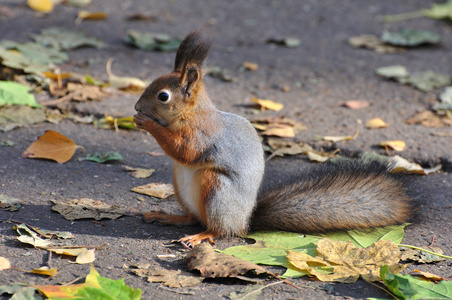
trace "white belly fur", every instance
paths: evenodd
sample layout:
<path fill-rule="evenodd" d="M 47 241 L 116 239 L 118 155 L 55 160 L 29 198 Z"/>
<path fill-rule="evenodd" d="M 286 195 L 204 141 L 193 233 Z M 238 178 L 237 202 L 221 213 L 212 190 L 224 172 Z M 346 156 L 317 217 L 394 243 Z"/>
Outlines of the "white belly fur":
<path fill-rule="evenodd" d="M 175 163 L 174 167 L 176 172 L 175 173 L 177 184 L 178 191 L 182 202 L 183 202 L 190 212 L 199 218 L 200 217 L 199 206 L 201 200 L 200 191 L 200 180 L 195 178 L 196 173 L 199 169 L 195 168 L 191 168 Z"/>

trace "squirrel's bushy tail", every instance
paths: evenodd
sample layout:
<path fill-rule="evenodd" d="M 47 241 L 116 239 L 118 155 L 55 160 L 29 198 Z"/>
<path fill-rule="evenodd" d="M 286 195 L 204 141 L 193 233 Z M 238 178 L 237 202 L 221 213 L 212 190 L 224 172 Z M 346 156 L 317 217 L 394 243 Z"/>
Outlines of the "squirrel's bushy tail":
<path fill-rule="evenodd" d="M 278 230 L 298 232 L 302 233 L 360 229 L 399 224 L 407 221 L 411 215 L 411 199 L 407 194 L 403 181 L 395 175 L 389 173 L 387 164 L 375 161 L 351 160 L 347 159 L 321 165 L 286 182 L 263 191 L 259 196 L 257 205 L 252 217 L 250 225 L 252 230 Z"/>

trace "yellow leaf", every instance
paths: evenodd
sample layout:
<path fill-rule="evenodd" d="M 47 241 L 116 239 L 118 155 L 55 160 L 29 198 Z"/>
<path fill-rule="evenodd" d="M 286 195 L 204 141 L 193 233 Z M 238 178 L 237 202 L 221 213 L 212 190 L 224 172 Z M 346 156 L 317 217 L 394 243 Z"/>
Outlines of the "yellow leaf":
<path fill-rule="evenodd" d="M 368 120 L 365 124 L 366 128 L 372 129 L 385 128 L 389 126 L 388 124 L 384 122 L 381 118 L 375 118 Z"/>
<path fill-rule="evenodd" d="M 150 196 L 159 198 L 164 199 L 174 194 L 174 189 L 172 185 L 171 184 L 155 183 L 151 183 L 146 185 L 136 187 L 132 189 L 132 191 Z"/>
<path fill-rule="evenodd" d="M 0 271 L 8 269 L 12 266 L 11 265 L 8 259 L 4 258 L 5 257 L 0 257 Z"/>
<path fill-rule="evenodd" d="M 123 89 L 142 90 L 146 88 L 147 84 L 143 81 L 137 78 L 131 77 L 120 77 L 113 74 L 111 70 L 112 59 L 110 58 L 107 62 L 106 67 L 107 73 L 109 77 L 109 85 L 112 87 L 119 89 Z"/>
<path fill-rule="evenodd" d="M 404 158 L 400 157 L 402 156 L 395 155 L 395 156 L 391 158 L 392 167 L 391 168 L 390 172 L 393 173 L 404 173 L 413 174 L 428 175 L 425 171 L 419 164 L 410 162 Z"/>
<path fill-rule="evenodd" d="M 259 65 L 255 63 L 245 61 L 244 63 L 243 61 L 243 66 L 246 70 L 253 71 L 257 70 L 259 67 Z"/>
<path fill-rule="evenodd" d="M 410 275 L 419 277 L 426 280 L 434 282 L 438 282 L 443 280 L 447 280 L 446 278 L 427 272 L 421 271 L 416 269 L 413 273 L 410 274 Z"/>
<path fill-rule="evenodd" d="M 129 175 L 130 175 L 135 178 L 147 178 L 151 176 L 155 170 L 156 169 L 133 168 L 135 167 L 125 166 L 124 165 L 124 169 L 127 171 L 129 171 Z"/>
<path fill-rule="evenodd" d="M 30 271 L 29 273 L 41 275 L 47 276 L 51 276 L 52 277 L 57 275 L 58 273 L 58 271 L 57 270 L 53 268 L 49 268 L 48 266 L 42 266 L 44 267 L 37 268 Z"/>
<path fill-rule="evenodd" d="M 95 259 L 95 254 L 94 249 L 87 250 L 89 249 L 84 248 L 81 252 L 77 257 L 75 262 L 79 264 L 83 264 L 92 263 Z"/>
<path fill-rule="evenodd" d="M 84 151 L 83 147 L 76 145 L 72 140 L 57 132 L 52 130 L 48 130 L 28 147 L 22 155 L 22 157 L 31 158 L 41 158 L 53 160 L 59 163 L 63 163 L 70 160 L 77 149 L 80 148 Z"/>
<path fill-rule="evenodd" d="M 395 140 L 391 141 L 385 141 L 378 143 L 379 146 L 384 147 L 388 147 L 396 151 L 402 151 L 405 149 L 406 145 L 404 141 L 398 140 Z"/>
<path fill-rule="evenodd" d="M 323 154 L 312 152 L 314 151 L 307 151 L 308 158 L 312 161 L 321 162 L 325 162 L 331 158 L 331 156 Z"/>
<path fill-rule="evenodd" d="M 311 275 L 322 281 L 354 282 L 358 279 L 360 275 L 365 277 L 370 280 L 379 280 L 379 271 L 381 266 L 388 265 L 393 270 L 397 272 L 402 268 L 398 265 L 401 255 L 397 245 L 391 241 L 385 241 L 381 240 L 376 242 L 369 247 L 364 249 L 355 247 L 352 242 L 334 241 L 323 239 L 317 242 L 317 257 L 312 257 L 304 253 L 288 250 L 287 258 L 290 264 L 302 271 Z"/>
<path fill-rule="evenodd" d="M 268 136 L 287 137 L 294 137 L 295 133 L 294 129 L 292 125 L 269 125 L 265 130 L 260 133 L 261 135 Z"/>
<path fill-rule="evenodd" d="M 284 106 L 283 104 L 275 102 L 271 100 L 265 100 L 256 98 L 252 98 L 251 100 L 256 103 L 260 106 L 262 110 L 269 109 L 269 110 L 280 111 Z"/>
<path fill-rule="evenodd" d="M 323 140 L 332 142 L 336 143 L 336 142 L 352 140 L 356 138 L 358 136 L 358 132 L 353 136 L 325 136 L 324 135 Z"/>
<path fill-rule="evenodd" d="M 79 11 L 77 19 L 80 20 L 103 20 L 107 18 L 108 16 L 108 14 L 104 12 L 95 12 L 83 11 Z"/>
<path fill-rule="evenodd" d="M 348 100 L 341 104 L 351 109 L 356 110 L 366 108 L 370 106 L 370 102 L 362 100 Z"/>
<path fill-rule="evenodd" d="M 54 7 L 52 0 L 27 0 L 27 3 L 30 8 L 36 11 L 45 13 L 49 13 L 53 11 Z"/>

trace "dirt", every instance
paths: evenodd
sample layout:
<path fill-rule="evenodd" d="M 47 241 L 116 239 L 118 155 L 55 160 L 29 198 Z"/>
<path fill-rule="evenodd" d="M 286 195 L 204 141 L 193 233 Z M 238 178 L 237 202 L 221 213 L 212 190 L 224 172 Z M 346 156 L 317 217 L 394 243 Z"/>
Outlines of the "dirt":
<path fill-rule="evenodd" d="M 208 65 L 224 67 L 238 80 L 231 84 L 207 76 L 206 83 L 208 92 L 219 109 L 239 114 L 251 119 L 257 117 L 248 105 L 252 96 L 278 101 L 286 105 L 282 111 L 260 113 L 258 117 L 284 115 L 302 122 L 308 129 L 296 135 L 296 140 L 308 142 L 317 149 L 329 149 L 332 144 L 312 141 L 315 136 L 352 135 L 359 130 L 358 139 L 335 144 L 344 155 L 351 155 L 364 151 L 387 152 L 375 145 L 382 140 L 404 140 L 407 145 L 406 150 L 397 154 L 428 167 L 443 164 L 443 171 L 427 176 L 413 178 L 412 191 L 415 195 L 417 216 L 407 228 L 404 243 L 424 247 L 432 243 L 451 255 L 452 185 L 451 164 L 451 137 L 441 137 L 433 134 L 451 132 L 451 127 L 435 128 L 404 124 L 404 120 L 436 103 L 441 88 L 427 93 L 378 77 L 374 71 L 377 67 L 398 64 L 404 65 L 413 71 L 432 70 L 452 75 L 452 27 L 450 23 L 424 18 L 389 24 L 379 22 L 377 16 L 415 11 L 430 6 L 434 1 L 385 1 L 371 2 L 351 0 L 338 1 L 191 1 L 94 1 L 88 10 L 108 12 L 108 19 L 101 21 L 84 21 L 76 25 L 77 8 L 60 5 L 48 16 L 37 15 L 21 2 L 0 0 L 0 7 L 8 12 L 0 14 L 0 36 L 4 39 L 27 41 L 43 28 L 54 27 L 82 31 L 87 35 L 100 38 L 110 46 L 104 49 L 81 48 L 70 52 L 70 62 L 62 67 L 63 71 L 73 71 L 106 80 L 105 64 L 109 57 L 114 58 L 113 70 L 116 75 L 137 77 L 152 80 L 171 71 L 175 53 L 145 52 L 122 43 L 129 29 L 167 33 L 175 37 L 182 37 L 193 29 L 199 29 L 212 38 L 213 44 Z M 58 124 L 43 123 L 0 134 L 0 141 L 13 141 L 16 145 L 0 147 L 0 193 L 23 200 L 23 208 L 16 212 L 0 211 L 0 256 L 7 257 L 17 269 L 2 271 L 0 284 L 19 282 L 38 284 L 66 283 L 87 275 L 90 266 L 69 263 L 67 259 L 52 257 L 52 266 L 61 272 L 53 278 L 48 279 L 17 270 L 31 270 L 47 261 L 47 252 L 24 246 L 18 242 L 10 220 L 22 221 L 41 228 L 71 231 L 76 237 L 76 245 L 107 245 L 97 252 L 94 266 L 101 275 L 115 279 L 124 278 L 127 285 L 143 290 L 143 299 L 227 299 L 231 292 L 244 290 L 246 285 L 236 281 L 210 280 L 195 288 L 169 289 L 127 273 L 123 266 L 139 263 L 147 263 L 169 269 L 185 269 L 183 247 L 170 242 L 186 234 L 198 233 L 202 228 L 144 224 L 138 216 L 93 222 L 89 220 L 67 221 L 59 214 L 51 211 L 50 200 L 91 198 L 117 205 L 132 213 L 163 209 L 170 212 L 180 211 L 174 201 L 160 201 L 145 197 L 143 202 L 131 191 L 133 187 L 151 182 L 171 182 L 172 168 L 170 159 L 166 156 L 153 157 L 146 153 L 160 150 L 155 140 L 144 132 L 103 130 L 65 120 Z M 71 161 L 64 164 L 22 158 L 21 153 L 47 129 L 57 130 L 85 148 L 86 153 L 110 150 L 118 151 L 125 158 L 125 162 L 101 164 L 76 160 L 84 155 L 79 149 Z M 305 289 L 301 291 L 282 283 L 265 289 L 258 297 L 264 299 L 342 299 L 390 296 L 374 286 L 363 281 L 352 284 L 323 283 L 304 278 L 291 280 Z M 346 41 L 351 36 L 365 34 L 379 34 L 385 29 L 396 30 L 405 27 L 430 30 L 443 36 L 440 46 L 415 48 L 400 54 L 378 54 L 371 50 L 352 48 Z M 110 96 L 100 102 L 79 104 L 74 107 L 78 112 L 124 116 L 135 114 L 133 107 L 139 96 L 125 93 Z M 267 164 L 266 182 L 280 181 L 313 165 L 303 156 L 273 159 Z M 157 169 L 150 179 L 134 179 L 123 170 L 123 163 Z M 419 269 L 447 277 L 451 276 L 451 261 L 436 264 L 409 266 L 407 270 Z M 289 48 L 266 43 L 268 38 L 295 37 L 301 40 L 301 47 Z M 368 109 L 353 110 L 337 105 L 345 100 L 366 100 L 372 104 Z M 367 130 L 362 123 L 373 117 L 383 118 L 390 126 L 384 129 Z M 216 247 L 220 249 L 246 243 L 242 238 L 218 239 Z M 155 21 L 126 21 L 126 16 L 146 12 L 155 16 Z M 259 69 L 253 72 L 240 70 L 244 61 L 258 63 Z M 290 86 L 290 91 L 284 93 L 283 86 Z M 171 254 L 164 259 L 157 256 Z"/>

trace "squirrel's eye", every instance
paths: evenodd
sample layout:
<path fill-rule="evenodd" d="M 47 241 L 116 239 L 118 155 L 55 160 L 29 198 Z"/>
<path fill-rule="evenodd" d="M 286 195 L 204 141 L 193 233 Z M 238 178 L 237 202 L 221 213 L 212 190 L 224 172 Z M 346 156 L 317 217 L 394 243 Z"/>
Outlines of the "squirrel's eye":
<path fill-rule="evenodd" d="M 163 102 L 168 102 L 170 99 L 170 93 L 165 91 L 163 91 L 158 94 L 157 99 Z"/>

